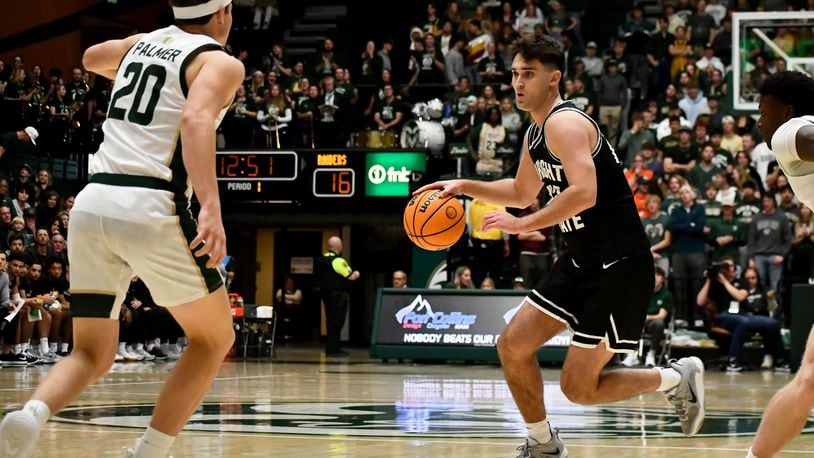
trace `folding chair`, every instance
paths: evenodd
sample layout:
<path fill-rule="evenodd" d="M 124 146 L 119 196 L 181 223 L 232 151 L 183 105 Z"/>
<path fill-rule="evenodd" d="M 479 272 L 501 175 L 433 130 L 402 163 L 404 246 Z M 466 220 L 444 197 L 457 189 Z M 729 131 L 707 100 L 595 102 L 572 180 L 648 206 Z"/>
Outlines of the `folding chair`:
<path fill-rule="evenodd" d="M 656 354 L 655 362 L 657 367 L 669 361 L 671 355 L 672 345 L 672 338 L 675 332 L 675 321 L 671 314 L 668 318 L 667 326 L 664 332 L 664 337 L 661 343 L 661 347 Z M 639 343 L 637 355 L 640 362 L 644 357 L 644 351 L 646 343 L 652 341 L 652 335 L 644 331 L 643 330 Z"/>
<path fill-rule="evenodd" d="M 245 306 L 245 314 L 244 319 L 246 323 L 245 329 L 246 335 L 243 341 L 243 358 L 247 357 L 249 347 L 256 348 L 258 357 L 263 355 L 264 346 L 268 346 L 269 358 L 272 359 L 275 355 L 275 351 L 274 344 L 276 335 L 277 319 L 278 314 L 276 309 L 271 306 L 260 306 L 247 304 Z M 253 339 L 255 343 L 249 344 Z M 252 324 L 261 325 L 256 327 Z"/>

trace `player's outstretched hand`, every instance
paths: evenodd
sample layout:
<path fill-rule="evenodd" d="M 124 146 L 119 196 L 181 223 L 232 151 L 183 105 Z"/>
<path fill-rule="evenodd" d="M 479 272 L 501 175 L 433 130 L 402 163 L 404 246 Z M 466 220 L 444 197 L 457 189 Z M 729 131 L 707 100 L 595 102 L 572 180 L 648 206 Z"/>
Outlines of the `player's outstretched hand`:
<path fill-rule="evenodd" d="M 190 249 L 194 250 L 198 248 L 193 254 L 197 257 L 208 255 L 209 258 L 206 264 L 207 268 L 215 268 L 222 262 L 226 255 L 226 240 L 225 233 L 219 209 L 212 211 L 203 206 L 199 212 L 198 223 L 198 231 L 196 237 L 190 244 Z"/>
<path fill-rule="evenodd" d="M 464 184 L 466 180 L 444 180 L 442 181 L 438 181 L 425 185 L 413 192 L 413 195 L 417 195 L 422 193 L 425 191 L 433 189 L 438 189 L 442 190 L 441 197 L 454 196 L 465 194 L 464 189 Z"/>
<path fill-rule="evenodd" d="M 506 212 L 500 211 L 493 211 L 486 214 L 484 218 L 482 230 L 486 231 L 490 230 L 497 229 L 510 234 L 517 234 L 524 231 L 520 219 Z"/>

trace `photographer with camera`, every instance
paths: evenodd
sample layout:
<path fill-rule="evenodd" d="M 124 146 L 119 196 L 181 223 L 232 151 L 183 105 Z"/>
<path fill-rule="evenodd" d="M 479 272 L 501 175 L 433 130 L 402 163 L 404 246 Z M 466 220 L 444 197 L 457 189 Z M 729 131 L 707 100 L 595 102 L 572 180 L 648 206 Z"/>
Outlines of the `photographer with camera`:
<path fill-rule="evenodd" d="M 735 277 L 735 263 L 732 257 L 726 256 L 718 263 L 712 263 L 705 272 L 705 281 L 697 297 L 697 304 L 707 310 L 709 326 L 720 326 L 731 333 L 731 341 L 728 353 L 729 362 L 726 368 L 727 372 L 739 372 L 743 370 L 740 361 L 747 334 L 758 333 L 762 336 L 765 349 L 774 357 L 775 369 L 781 372 L 786 366 L 783 360 L 783 350 L 780 332 L 781 326 L 780 322 L 768 316 L 755 314 L 749 302 L 750 295 L 759 294 L 753 286 L 743 286 Z M 746 272 L 756 272 L 753 268 Z"/>

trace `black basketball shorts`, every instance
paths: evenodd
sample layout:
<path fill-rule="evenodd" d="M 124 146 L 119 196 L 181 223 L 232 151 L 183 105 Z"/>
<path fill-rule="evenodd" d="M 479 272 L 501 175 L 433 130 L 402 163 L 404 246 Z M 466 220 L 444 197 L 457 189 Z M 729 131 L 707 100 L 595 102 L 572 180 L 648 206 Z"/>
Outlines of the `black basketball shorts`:
<path fill-rule="evenodd" d="M 567 253 L 557 261 L 550 272 L 538 283 L 526 299 L 531 305 L 564 324 L 573 332 L 572 345 L 584 348 L 595 348 L 603 340 L 609 351 L 621 353 L 636 351 L 642 331 L 647 310 L 654 288 L 654 264 L 652 256 L 649 252 L 637 255 L 593 263 L 577 261 Z"/>

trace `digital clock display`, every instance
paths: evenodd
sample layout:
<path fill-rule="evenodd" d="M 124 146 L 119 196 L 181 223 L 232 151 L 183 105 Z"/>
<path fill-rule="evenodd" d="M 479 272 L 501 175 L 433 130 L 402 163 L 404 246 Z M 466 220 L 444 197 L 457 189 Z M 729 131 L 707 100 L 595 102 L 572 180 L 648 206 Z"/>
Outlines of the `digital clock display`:
<path fill-rule="evenodd" d="M 216 152 L 216 175 L 218 180 L 223 181 L 293 181 L 297 179 L 299 167 L 297 153 L 292 151 L 259 151 L 233 152 Z"/>
<path fill-rule="evenodd" d="M 331 168 L 329 169 L 315 169 L 313 175 L 313 195 L 316 197 L 352 197 L 355 193 L 355 171 L 350 168 Z"/>

